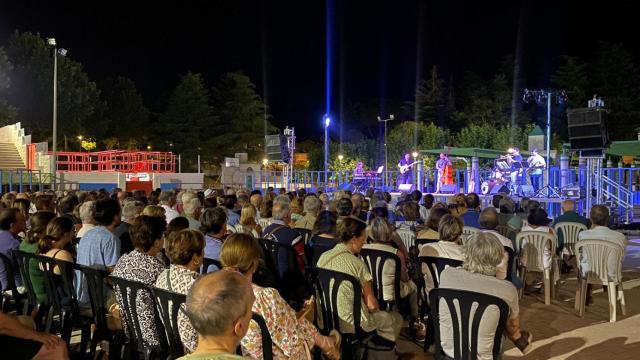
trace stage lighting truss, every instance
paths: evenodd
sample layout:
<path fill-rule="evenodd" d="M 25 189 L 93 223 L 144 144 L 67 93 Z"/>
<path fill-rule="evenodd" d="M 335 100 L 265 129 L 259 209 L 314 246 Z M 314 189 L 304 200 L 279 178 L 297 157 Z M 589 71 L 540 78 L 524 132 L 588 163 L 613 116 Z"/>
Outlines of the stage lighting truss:
<path fill-rule="evenodd" d="M 548 96 L 551 96 L 553 100 L 554 98 L 556 103 L 561 105 L 566 104 L 569 98 L 567 92 L 564 90 L 559 90 L 551 91 L 540 89 L 542 90 L 533 90 L 525 89 L 523 95 L 522 99 L 524 103 L 535 103 L 540 106 L 542 106 L 546 104 Z"/>

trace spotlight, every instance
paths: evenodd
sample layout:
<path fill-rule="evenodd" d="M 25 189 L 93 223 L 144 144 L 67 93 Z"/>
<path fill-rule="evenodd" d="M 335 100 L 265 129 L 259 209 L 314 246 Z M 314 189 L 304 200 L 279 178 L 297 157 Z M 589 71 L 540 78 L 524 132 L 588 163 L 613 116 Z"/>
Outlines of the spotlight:
<path fill-rule="evenodd" d="M 326 114 L 324 119 L 325 127 L 325 128 L 329 127 L 331 120 L 329 116 L 327 115 Z"/>
<path fill-rule="evenodd" d="M 339 153 L 338 158 L 341 162 L 344 158 L 345 157 L 341 154 L 340 155 Z"/>
<path fill-rule="evenodd" d="M 412 151 L 412 155 L 414 159 L 418 157 L 418 152 L 414 151 L 413 153 Z"/>
<path fill-rule="evenodd" d="M 54 38 L 47 38 L 47 44 L 50 46 L 56 46 L 56 39 Z"/>

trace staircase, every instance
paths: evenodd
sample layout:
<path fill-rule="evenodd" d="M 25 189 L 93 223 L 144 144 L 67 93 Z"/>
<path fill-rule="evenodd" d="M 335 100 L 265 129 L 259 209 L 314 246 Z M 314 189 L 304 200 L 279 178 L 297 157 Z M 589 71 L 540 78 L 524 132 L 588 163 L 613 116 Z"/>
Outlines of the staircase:
<path fill-rule="evenodd" d="M 13 143 L 0 142 L 0 169 L 12 170 L 17 169 L 25 169 L 26 167 L 16 147 Z"/>

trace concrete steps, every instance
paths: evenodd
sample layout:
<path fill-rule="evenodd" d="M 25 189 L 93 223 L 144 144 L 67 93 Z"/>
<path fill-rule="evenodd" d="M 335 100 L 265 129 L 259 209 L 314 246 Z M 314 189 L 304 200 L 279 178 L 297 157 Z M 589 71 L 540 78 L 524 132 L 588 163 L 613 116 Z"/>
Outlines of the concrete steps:
<path fill-rule="evenodd" d="M 12 170 L 13 169 L 24 169 L 26 168 L 25 164 L 22 160 L 16 147 L 13 143 L 4 143 L 0 142 L 0 169 Z"/>

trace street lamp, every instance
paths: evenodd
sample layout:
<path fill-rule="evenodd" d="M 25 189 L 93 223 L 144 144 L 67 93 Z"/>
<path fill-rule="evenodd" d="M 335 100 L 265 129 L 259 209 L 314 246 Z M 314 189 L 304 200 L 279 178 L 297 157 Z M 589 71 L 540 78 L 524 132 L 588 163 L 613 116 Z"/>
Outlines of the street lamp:
<path fill-rule="evenodd" d="M 378 122 L 384 122 L 384 157 L 385 161 L 384 176 L 384 186 L 386 187 L 388 186 L 387 179 L 388 168 L 387 149 L 387 122 L 390 121 L 394 120 L 394 116 L 395 115 L 391 114 L 388 119 L 383 119 L 382 120 L 380 116 L 377 117 Z"/>
<path fill-rule="evenodd" d="M 412 154 L 413 159 L 414 157 L 414 162 L 415 160 L 418 156 L 418 152 L 417 151 L 413 151 Z"/>
<path fill-rule="evenodd" d="M 325 192 L 327 186 L 328 180 L 329 158 L 329 143 L 328 130 L 331 120 L 328 114 L 325 114 L 324 119 L 324 155 L 324 180 Z"/>
<path fill-rule="evenodd" d="M 64 57 L 67 53 L 67 50 L 62 48 L 58 49 L 57 44 L 55 38 L 47 38 L 47 44 L 53 47 L 54 51 L 54 62 L 53 85 L 53 130 L 52 153 L 51 169 L 52 177 L 52 181 L 53 189 L 55 190 L 57 181 L 56 177 L 57 165 L 57 55 L 59 54 Z"/>

